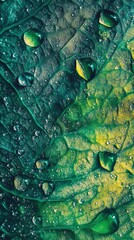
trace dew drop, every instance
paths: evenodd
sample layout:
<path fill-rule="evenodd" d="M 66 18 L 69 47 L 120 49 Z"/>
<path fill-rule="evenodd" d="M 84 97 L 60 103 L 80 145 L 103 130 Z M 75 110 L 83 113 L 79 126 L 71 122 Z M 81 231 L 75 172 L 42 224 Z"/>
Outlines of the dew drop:
<path fill-rule="evenodd" d="M 119 22 L 119 18 L 118 18 L 117 14 L 109 10 L 104 10 L 100 12 L 99 18 L 99 22 L 100 24 L 105 26 L 109 28 L 115 27 L 118 23 Z"/>
<path fill-rule="evenodd" d="M 18 54 L 17 53 L 13 53 L 12 57 L 13 55 L 13 58 L 18 58 Z"/>
<path fill-rule="evenodd" d="M 96 71 L 96 65 L 95 61 L 89 58 L 84 58 L 86 59 L 80 59 L 76 60 L 76 70 L 79 75 L 80 76 L 87 81 L 91 80 L 95 75 Z"/>
<path fill-rule="evenodd" d="M 19 85 L 19 86 L 23 87 L 30 86 L 33 84 L 34 78 L 33 74 L 25 72 L 21 74 L 20 74 L 17 80 Z"/>
<path fill-rule="evenodd" d="M 119 218 L 117 212 L 113 209 L 106 209 L 104 210 L 98 214 L 94 220 L 89 224 L 89 228 L 93 231 L 101 234 L 111 234 L 117 231 L 119 227 Z"/>
<path fill-rule="evenodd" d="M 40 159 L 36 161 L 36 168 L 39 170 L 43 170 L 47 169 L 49 165 L 49 161 L 44 159 Z"/>
<path fill-rule="evenodd" d="M 38 137 L 40 133 L 40 131 L 35 131 L 35 136 Z"/>
<path fill-rule="evenodd" d="M 35 48 L 33 47 L 37 47 L 41 45 L 43 41 L 44 38 L 42 32 L 37 29 L 33 28 L 30 28 L 32 29 L 28 29 L 25 33 L 24 32 L 23 39 L 26 45 Z"/>
<path fill-rule="evenodd" d="M 19 131 L 20 129 L 20 125 L 16 124 L 18 125 L 14 125 L 13 128 L 14 131 Z"/>
<path fill-rule="evenodd" d="M 111 170 L 112 172 L 116 161 L 117 156 L 116 155 L 116 154 L 109 152 L 105 151 L 103 152 L 99 152 L 99 162 L 102 168 L 106 169 L 106 170 L 111 172 Z"/>
<path fill-rule="evenodd" d="M 23 149 L 19 149 L 18 151 L 17 149 L 17 153 L 20 157 L 21 156 L 25 154 L 25 150 Z"/>
<path fill-rule="evenodd" d="M 38 225 L 41 224 L 42 219 L 40 218 L 42 217 L 37 216 L 33 216 L 32 221 L 34 225 Z"/>
<path fill-rule="evenodd" d="M 18 177 L 17 175 L 14 179 L 14 188 L 15 186 L 16 190 L 21 191 L 25 191 L 26 190 L 28 186 L 30 181 L 29 180 L 28 178 L 24 177 L 22 177 L 18 175 Z"/>
<path fill-rule="evenodd" d="M 44 182 L 42 185 L 42 189 L 45 195 L 46 196 L 47 196 L 51 195 L 54 190 L 54 184 L 52 183 Z"/>

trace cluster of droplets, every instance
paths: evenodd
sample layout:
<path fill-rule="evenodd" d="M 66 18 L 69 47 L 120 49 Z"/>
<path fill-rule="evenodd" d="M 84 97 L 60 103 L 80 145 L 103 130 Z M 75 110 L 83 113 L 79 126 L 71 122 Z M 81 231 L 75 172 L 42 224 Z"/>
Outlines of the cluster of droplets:
<path fill-rule="evenodd" d="M 77 59 L 76 62 L 76 70 L 79 76 L 83 78 L 84 80 L 88 81 L 94 78 L 97 70 L 97 66 L 94 60 L 90 58 L 83 58 L 81 59 Z M 113 12 L 108 10 L 104 10 L 99 13 L 99 15 L 98 20 L 99 24 L 105 26 L 103 27 L 111 28 L 115 27 L 119 22 L 119 19 L 116 13 Z"/>
<path fill-rule="evenodd" d="M 88 81 L 94 78 L 97 68 L 95 61 L 92 59 L 82 58 L 84 59 L 77 59 L 76 62 L 76 70 L 79 75 L 85 80 Z M 44 34 L 39 30 L 35 28 L 31 28 L 27 30 L 26 30 L 24 34 L 23 35 L 23 40 L 26 46 L 32 48 L 36 48 L 40 46 L 43 42 L 44 38 Z M 104 10 L 99 13 L 98 23 L 108 28 L 112 28 L 116 26 L 118 24 L 119 20 L 119 19 L 116 13 L 113 12 L 108 10 Z M 33 82 L 34 78 L 32 74 L 28 73 L 22 73 L 18 78 L 18 82 L 19 86 L 25 87 L 27 86 L 31 86 Z"/>
<path fill-rule="evenodd" d="M 102 234 L 109 234 L 114 232 L 118 229 L 119 225 L 119 221 L 117 212 L 113 209 L 107 209 L 99 213 L 95 219 L 88 225 L 89 229 L 95 232 Z M 97 70 L 97 66 L 95 61 L 90 58 L 85 58 L 81 59 L 76 59 L 76 70 L 79 76 L 83 78 L 84 80 L 88 81 L 94 78 Z M 36 48 L 40 46 L 43 42 L 44 36 L 40 30 L 33 28 L 29 28 L 23 35 L 23 40 L 26 46 L 30 48 Z M 113 28 L 118 24 L 119 20 L 118 16 L 113 12 L 108 10 L 104 10 L 99 13 L 98 23 L 108 28 Z M 102 168 L 106 170 L 111 172 L 114 167 L 116 159 L 116 155 L 112 153 L 108 152 L 99 152 L 99 162 Z M 17 175 L 14 179 L 14 186 L 17 191 L 22 192 L 26 191 L 29 187 L 30 181 L 28 177 Z M 34 81 L 34 75 L 28 72 L 24 72 L 18 76 L 17 80 L 20 87 L 31 87 Z M 44 181 L 41 185 L 42 190 L 46 197 L 52 194 L 54 190 L 54 183 L 50 182 L 46 182 Z M 49 166 L 49 161 L 45 159 L 37 159 L 35 166 L 38 171 L 45 171 Z M 37 219 L 35 216 L 31 219 L 36 226 L 41 222 L 40 218 Z"/>
<path fill-rule="evenodd" d="M 41 176 L 43 176 L 41 180 L 38 183 L 39 190 L 37 191 L 37 195 L 34 189 L 32 195 L 29 195 L 29 191 L 32 185 L 33 187 L 34 183 L 32 179 L 30 179 L 28 175 L 19 175 L 19 174 L 14 177 L 13 181 L 13 185 L 15 189 L 19 194 L 23 195 L 23 192 L 25 196 L 29 198 L 30 196 L 33 198 L 37 198 L 38 196 L 38 191 L 43 194 L 42 197 L 44 196 L 46 198 L 54 192 L 55 186 L 54 182 L 50 181 L 43 181 L 43 179 L 45 175 L 46 171 L 50 165 L 49 161 L 47 159 L 43 158 L 40 158 L 36 160 L 35 164 L 36 172 L 42 174 Z"/>

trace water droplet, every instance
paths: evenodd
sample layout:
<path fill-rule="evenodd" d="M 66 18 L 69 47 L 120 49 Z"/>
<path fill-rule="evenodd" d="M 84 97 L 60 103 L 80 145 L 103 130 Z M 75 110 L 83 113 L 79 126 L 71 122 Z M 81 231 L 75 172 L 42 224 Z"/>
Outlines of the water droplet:
<path fill-rule="evenodd" d="M 104 210 L 98 214 L 94 220 L 89 224 L 89 228 L 93 231 L 101 234 L 111 234 L 117 231 L 119 226 L 119 218 L 117 212 L 113 209 L 106 209 Z"/>
<path fill-rule="evenodd" d="M 36 161 L 36 165 L 37 169 L 42 170 L 43 170 L 47 169 L 49 165 L 49 161 L 44 159 L 40 159 Z"/>
<path fill-rule="evenodd" d="M 13 55 L 13 58 L 18 58 L 18 54 L 17 53 L 13 53 L 12 57 Z"/>
<path fill-rule="evenodd" d="M 32 28 L 30 29 L 29 29 L 24 33 L 23 38 L 26 45 L 32 47 L 37 47 L 41 45 L 43 41 L 44 38 L 42 33 L 38 29 Z"/>
<path fill-rule="evenodd" d="M 80 76 L 87 81 L 91 80 L 95 75 L 96 71 L 96 63 L 94 62 L 95 61 L 89 58 L 84 58 L 86 59 L 80 59 L 76 60 L 76 70 L 79 75 Z"/>
<path fill-rule="evenodd" d="M 38 137 L 40 133 L 40 131 L 35 131 L 35 136 Z"/>
<path fill-rule="evenodd" d="M 115 27 L 118 23 L 119 22 L 119 18 L 118 18 L 117 14 L 109 10 L 104 10 L 100 12 L 99 18 L 99 22 L 100 24 L 105 26 L 109 28 Z"/>
<path fill-rule="evenodd" d="M 116 154 L 109 152 L 105 151 L 103 152 L 99 152 L 99 162 L 102 168 L 106 169 L 106 170 L 111 172 L 111 170 L 112 172 L 116 161 L 117 156 L 116 155 Z"/>
<path fill-rule="evenodd" d="M 19 131 L 20 129 L 20 125 L 18 124 L 14 126 L 13 127 L 14 132 L 15 131 Z"/>
<path fill-rule="evenodd" d="M 14 179 L 14 188 L 15 186 L 16 190 L 21 191 L 25 191 L 26 190 L 28 185 L 30 181 L 28 178 L 24 177 L 22 177 L 18 175 L 18 177 L 17 175 Z"/>
<path fill-rule="evenodd" d="M 42 217 L 37 216 L 33 216 L 32 221 L 34 225 L 38 225 L 41 224 L 42 219 L 40 218 Z"/>
<path fill-rule="evenodd" d="M 45 195 L 47 196 L 51 195 L 54 190 L 54 184 L 52 183 L 44 182 L 42 185 L 42 189 Z"/>
<path fill-rule="evenodd" d="M 20 86 L 25 87 L 27 86 L 31 86 L 33 84 L 34 78 L 33 74 L 25 72 L 21 74 L 20 74 L 17 80 L 18 80 L 19 87 Z"/>

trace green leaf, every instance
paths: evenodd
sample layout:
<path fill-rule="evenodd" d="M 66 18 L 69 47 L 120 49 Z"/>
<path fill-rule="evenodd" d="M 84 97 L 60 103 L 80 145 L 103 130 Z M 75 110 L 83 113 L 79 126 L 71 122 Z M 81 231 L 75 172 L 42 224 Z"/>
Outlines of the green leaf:
<path fill-rule="evenodd" d="M 0 90 L 0 221 L 0 238 L 8 240 L 45 240 L 68 239 L 72 240 L 101 239 L 133 239 L 133 233 L 132 228 L 134 211 L 132 186 L 133 182 L 133 162 L 134 146 L 133 142 L 134 128 L 134 60 L 134 40 L 133 36 L 134 28 L 133 16 L 134 12 L 133 1 L 87 1 L 75 0 L 69 1 L 53 0 L 49 1 L 39 0 L 15 1 L 0 1 Z M 80 64 L 81 59 L 92 59 L 95 66 L 82 65 L 82 70 L 89 82 L 85 81 L 82 74 L 76 72 L 76 62 Z M 119 225 L 113 227 L 113 216 L 119 217 Z M 103 217 L 106 209 L 110 209 L 110 223 L 108 214 Z M 102 226 L 105 222 L 106 230 Z"/>

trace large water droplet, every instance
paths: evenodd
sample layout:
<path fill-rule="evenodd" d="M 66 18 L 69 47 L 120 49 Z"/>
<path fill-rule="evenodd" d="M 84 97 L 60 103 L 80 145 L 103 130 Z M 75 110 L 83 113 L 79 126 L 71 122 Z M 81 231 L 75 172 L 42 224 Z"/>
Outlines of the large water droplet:
<path fill-rule="evenodd" d="M 43 170 L 47 169 L 49 165 L 49 161 L 45 159 L 40 159 L 36 161 L 36 165 L 37 169 L 42 170 Z"/>
<path fill-rule="evenodd" d="M 52 183 L 44 182 L 42 185 L 42 189 L 45 195 L 47 196 L 51 195 L 54 190 L 54 184 Z"/>
<path fill-rule="evenodd" d="M 106 169 L 106 170 L 111 172 L 111 170 L 112 172 L 116 161 L 117 156 L 116 155 L 116 154 L 109 152 L 105 151 L 103 152 L 99 152 L 99 162 L 102 168 Z"/>
<path fill-rule="evenodd" d="M 37 47 L 41 45 L 43 41 L 44 37 L 42 33 L 42 32 L 37 29 L 33 28 L 29 29 L 24 33 L 23 38 L 26 45 L 32 47 Z"/>
<path fill-rule="evenodd" d="M 109 28 L 115 27 L 118 23 L 119 21 L 118 15 L 115 13 L 109 10 L 104 10 L 100 12 L 99 18 L 99 22 L 100 24 L 105 26 Z"/>
<path fill-rule="evenodd" d="M 25 87 L 27 86 L 31 86 L 33 84 L 34 78 L 33 74 L 25 72 L 21 74 L 20 74 L 17 80 L 18 80 L 19 87 L 20 86 Z"/>
<path fill-rule="evenodd" d="M 16 190 L 21 191 L 25 191 L 27 188 L 29 184 L 30 180 L 28 178 L 24 177 L 22 177 L 18 175 L 18 177 L 17 175 L 14 179 L 14 188 L 15 186 Z"/>
<path fill-rule="evenodd" d="M 80 76 L 87 81 L 91 80 L 95 75 L 96 71 L 96 65 L 95 61 L 89 58 L 84 58 L 86 59 L 80 59 L 76 60 L 76 70 L 79 75 Z"/>
<path fill-rule="evenodd" d="M 101 234 L 111 234 L 117 231 L 119 227 L 119 218 L 117 212 L 113 209 L 106 209 L 104 210 L 98 214 L 94 220 L 89 224 L 89 228 L 93 231 Z"/>

